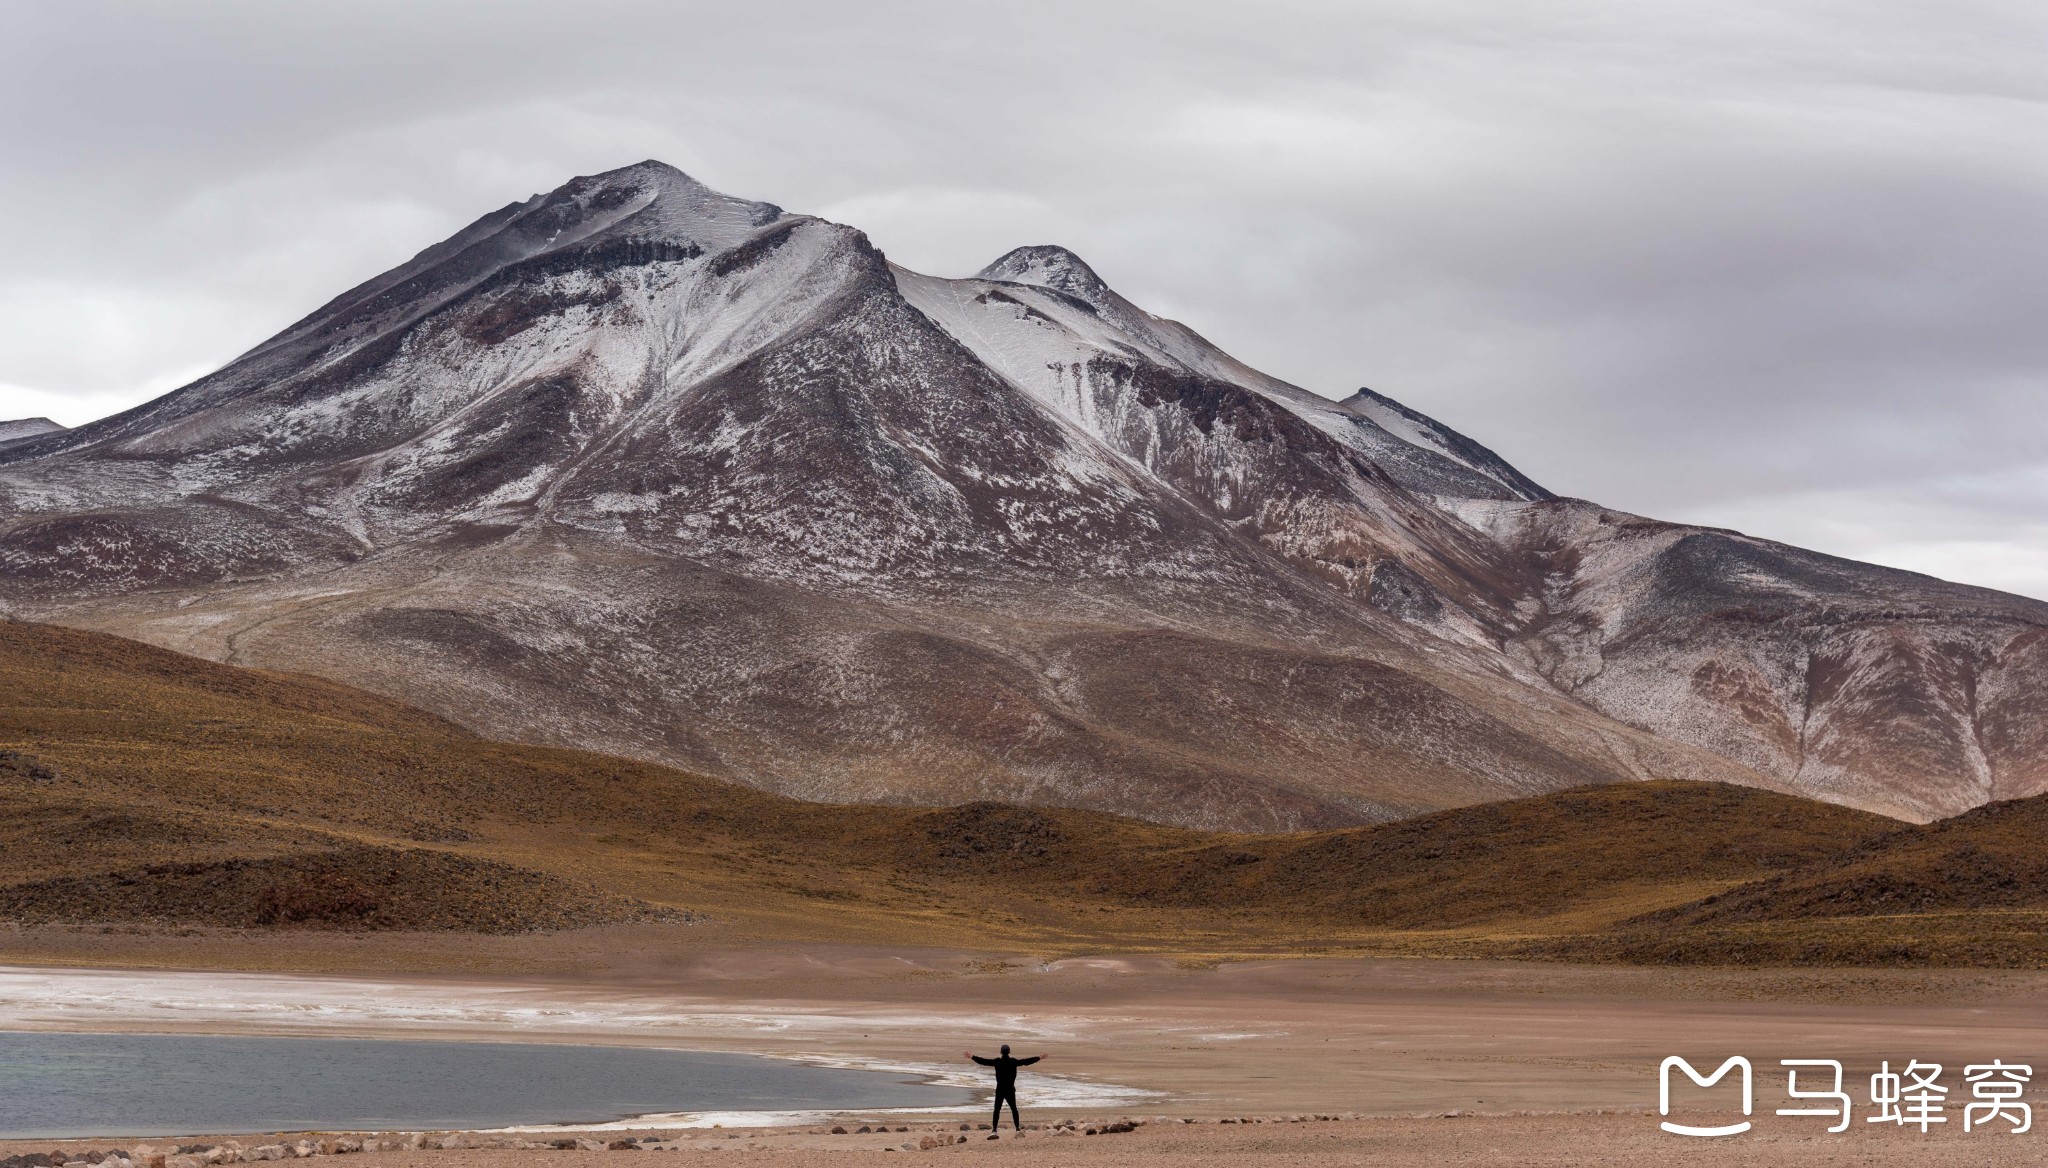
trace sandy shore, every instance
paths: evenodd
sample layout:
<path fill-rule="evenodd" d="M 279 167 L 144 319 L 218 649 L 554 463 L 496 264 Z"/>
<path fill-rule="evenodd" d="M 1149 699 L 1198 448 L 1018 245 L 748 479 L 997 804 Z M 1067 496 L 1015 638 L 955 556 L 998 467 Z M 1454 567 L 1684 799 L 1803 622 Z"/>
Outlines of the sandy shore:
<path fill-rule="evenodd" d="M 816 1130 L 752 1129 L 682 1133 L 645 1151 L 430 1150 L 333 1157 L 338 1168 L 593 1168 L 650 1158 L 660 1164 L 749 1164 L 801 1166 L 911 1159 L 997 1164 L 1149 1166 L 1195 1168 L 1253 1163 L 1305 1168 L 1320 1166 L 1604 1166 L 1762 1168 L 1880 1165 L 1987 1168 L 2040 1163 L 2039 1136 L 1938 1130 L 1924 1136 L 1913 1130 L 1859 1125 L 1837 1136 L 1787 1122 L 1728 1139 L 1691 1140 L 1662 1133 L 1653 1115 L 1576 1115 L 1376 1118 L 1343 1121 L 1142 1124 L 1128 1133 L 1089 1135 L 1040 1129 L 990 1142 L 984 1133 L 911 1125 L 909 1132 L 835 1135 Z M 0 1155 L 64 1147 L 45 1141 L 0 1145 Z M 88 1141 L 73 1147 L 111 1146 Z M 919 1150 L 927 1139 L 941 1146 Z"/>
<path fill-rule="evenodd" d="M 1840 1137 L 1821 1134 L 1815 1121 L 1771 1116 L 1785 1102 L 1779 1058 L 1836 1058 L 1849 1064 L 1855 1096 L 1880 1059 L 1945 1062 L 1962 1096 L 1961 1065 L 1993 1059 L 2048 1064 L 2048 978 L 2035 974 L 1856 971 L 1664 971 L 1491 963 L 1350 960 L 1257 962 L 1211 968 L 1111 957 L 1039 963 L 978 955 L 790 947 L 737 950 L 580 981 L 0 968 L 0 1029 L 362 1035 L 645 1044 L 752 1053 L 949 1076 L 971 1074 L 957 1052 L 1004 1042 L 1052 1057 L 1023 1087 L 1028 1120 L 1126 1115 L 1180 1117 L 1351 1113 L 1373 1119 L 1331 1124 L 1176 1124 L 1099 1137 L 1045 1135 L 942 1149 L 947 1154 L 1192 1164 L 1270 1154 L 1294 1163 L 1414 1163 L 1427 1155 L 1457 1163 L 1620 1163 L 1704 1156 L 1716 1163 L 1782 1163 L 1795 1142 L 1801 1164 L 1918 1158 L 1920 1163 L 1990 1163 L 2040 1136 L 1885 1131 L 1860 1122 Z M 1673 1053 L 1708 1067 L 1735 1053 L 1758 1067 L 1758 1130 L 1733 1140 L 1689 1140 L 1656 1130 L 1657 1063 Z M 763 1157 L 797 1163 L 856 1146 L 855 1136 L 717 1137 L 721 1149 L 761 1144 Z M 368 1164 L 538 1163 L 570 1153 L 446 1151 L 361 1157 Z M 765 1124 L 773 1116 L 669 1116 L 660 1126 Z M 930 1115 L 892 1121 L 930 1125 Z"/>

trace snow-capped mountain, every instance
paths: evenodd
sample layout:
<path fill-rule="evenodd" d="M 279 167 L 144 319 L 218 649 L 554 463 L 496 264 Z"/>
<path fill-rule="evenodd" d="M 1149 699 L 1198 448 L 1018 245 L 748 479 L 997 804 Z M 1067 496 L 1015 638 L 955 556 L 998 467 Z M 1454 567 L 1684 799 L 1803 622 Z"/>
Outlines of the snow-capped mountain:
<path fill-rule="evenodd" d="M 2048 787 L 2041 721 L 2048 605 L 1555 498 L 1475 441 L 1369 390 L 1334 402 L 1249 369 L 1186 328 L 1133 306 L 1064 248 L 1020 247 L 966 280 L 898 269 L 854 229 L 720 194 L 651 161 L 508 206 L 322 308 L 214 375 L 116 418 L 0 444 L 0 595 L 13 615 L 103 628 L 222 659 L 326 674 L 429 706 L 484 733 L 655 758 L 813 798 L 928 801 L 992 798 L 1089 806 L 1210 827 L 1329 826 L 1593 781 L 1668 776 L 1750 782 L 1919 818 Z"/>

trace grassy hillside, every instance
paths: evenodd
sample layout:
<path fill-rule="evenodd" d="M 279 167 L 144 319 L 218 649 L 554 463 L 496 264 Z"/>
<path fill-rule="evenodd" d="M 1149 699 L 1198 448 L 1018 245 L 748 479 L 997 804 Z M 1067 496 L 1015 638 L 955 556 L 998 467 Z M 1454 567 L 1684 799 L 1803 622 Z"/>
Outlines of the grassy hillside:
<path fill-rule="evenodd" d="M 1734 963 L 1880 962 L 1894 964 L 2048 964 L 2048 831 L 2048 796 L 1991 804 L 1942 822 L 1898 828 L 1842 851 L 1683 905 L 1656 911 L 1617 924 L 1606 938 L 1565 943 L 1559 948 L 1621 959 Z"/>
<path fill-rule="evenodd" d="M 1346 831 L 1264 836 L 1188 832 L 1095 813 L 980 804 L 942 809 L 809 804 L 663 767 L 576 752 L 486 742 L 420 711 L 314 678 L 216 665 L 101 634 L 0 622 L 0 922 L 0 958 L 50 927 L 515 931 L 636 921 L 684 931 L 715 920 L 728 938 L 803 938 L 1068 952 L 1104 948 L 1196 954 L 1341 950 L 1642 960 L 1787 960 L 2033 963 L 2042 958 L 2014 922 L 2048 904 L 2034 851 L 2048 804 L 2008 804 L 1925 828 L 1764 791 L 1677 781 L 1597 786 Z M 1895 941 L 1902 915 L 1968 943 L 1903 951 Z"/>

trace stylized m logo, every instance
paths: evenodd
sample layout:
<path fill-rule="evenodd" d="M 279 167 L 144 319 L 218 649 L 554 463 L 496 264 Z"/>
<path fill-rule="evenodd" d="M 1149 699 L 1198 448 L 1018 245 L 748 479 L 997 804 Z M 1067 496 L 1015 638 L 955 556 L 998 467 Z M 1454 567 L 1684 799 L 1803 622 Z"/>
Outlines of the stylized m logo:
<path fill-rule="evenodd" d="M 1694 1084 L 1703 1088 L 1712 1087 L 1728 1074 L 1731 1069 L 1739 1067 L 1741 1071 L 1742 1095 L 1742 1111 L 1745 1116 L 1751 1114 L 1753 1099 L 1751 1062 L 1743 1056 L 1732 1056 L 1710 1075 L 1703 1076 L 1681 1057 L 1669 1056 L 1660 1065 L 1660 1115 L 1668 1116 L 1671 1110 L 1670 1099 L 1671 1072 L 1674 1067 L 1681 1069 Z M 1747 1120 L 1719 1127 L 1698 1127 L 1673 1123 L 1667 1119 L 1659 1125 L 1662 1130 L 1680 1135 L 1709 1137 L 1739 1134 L 1750 1129 L 1752 1123 Z"/>

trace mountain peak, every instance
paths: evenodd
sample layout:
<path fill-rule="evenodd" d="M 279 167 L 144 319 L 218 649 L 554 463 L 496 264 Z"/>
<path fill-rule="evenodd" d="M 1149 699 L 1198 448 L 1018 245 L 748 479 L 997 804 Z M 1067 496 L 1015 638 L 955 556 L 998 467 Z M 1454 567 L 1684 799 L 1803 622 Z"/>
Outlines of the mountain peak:
<path fill-rule="evenodd" d="M 63 432 L 68 428 L 45 417 L 32 417 L 23 419 L 0 421 L 0 444 L 51 433 Z"/>
<path fill-rule="evenodd" d="M 1066 293 L 1100 307 L 1111 291 L 1093 269 L 1075 253 L 1059 245 L 1031 245 L 1013 249 L 978 272 L 978 278 L 1028 284 Z"/>
<path fill-rule="evenodd" d="M 554 214 L 541 216 L 545 222 L 566 215 L 593 223 L 607 223 L 606 233 L 667 237 L 678 241 L 728 247 L 752 230 L 783 218 L 783 208 L 770 203 L 733 197 L 715 190 L 672 165 L 651 159 L 594 175 L 576 177 L 554 191 L 536 197 L 538 208 L 554 208 Z"/>
<path fill-rule="evenodd" d="M 556 193 L 580 193 L 591 190 L 624 187 L 658 187 L 668 190 L 686 190 L 712 192 L 708 186 L 675 166 L 656 159 L 647 159 L 640 162 L 591 175 L 576 176 L 558 188 Z"/>
<path fill-rule="evenodd" d="M 638 163 L 606 173 L 638 172 L 663 175 L 684 180 L 693 183 L 698 181 L 677 167 L 657 159 L 649 158 Z"/>
<path fill-rule="evenodd" d="M 1551 492 L 1540 486 L 1490 449 L 1432 417 L 1363 386 L 1352 395 L 1337 403 L 1337 410 L 1366 420 L 1411 446 L 1443 456 L 1482 476 L 1505 490 L 1507 499 L 1542 500 L 1556 498 Z"/>

